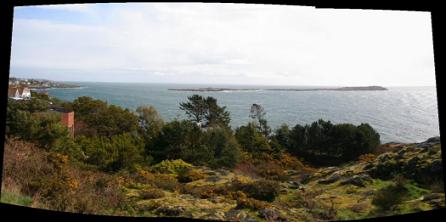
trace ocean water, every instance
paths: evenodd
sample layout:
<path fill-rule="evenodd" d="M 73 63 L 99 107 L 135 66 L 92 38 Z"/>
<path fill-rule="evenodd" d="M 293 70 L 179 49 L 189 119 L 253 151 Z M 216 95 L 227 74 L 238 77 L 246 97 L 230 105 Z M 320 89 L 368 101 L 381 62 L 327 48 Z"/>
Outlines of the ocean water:
<path fill-rule="evenodd" d="M 71 89 L 48 89 L 49 95 L 65 100 L 71 101 L 81 96 L 88 96 L 106 101 L 110 103 L 134 110 L 141 105 L 153 105 L 167 122 L 175 118 L 186 118 L 184 112 L 179 109 L 179 103 L 187 100 L 187 96 L 197 93 L 201 95 L 215 97 L 220 105 L 226 106 L 231 115 L 231 126 L 235 128 L 250 121 L 249 115 L 250 107 L 253 103 L 261 104 L 267 113 L 266 118 L 273 129 L 284 123 L 293 126 L 298 123 L 303 124 L 310 123 L 319 119 L 329 120 L 335 123 L 350 123 L 355 124 L 368 123 L 380 133 L 382 142 L 421 142 L 433 136 L 439 136 L 439 128 L 436 87 L 389 87 L 387 91 L 271 91 L 259 90 L 212 92 L 188 92 L 167 90 L 171 88 L 191 88 L 214 87 L 237 88 L 277 88 L 279 87 L 254 86 L 196 85 L 186 84 L 122 83 L 82 83 L 75 83 L 82 87 Z"/>

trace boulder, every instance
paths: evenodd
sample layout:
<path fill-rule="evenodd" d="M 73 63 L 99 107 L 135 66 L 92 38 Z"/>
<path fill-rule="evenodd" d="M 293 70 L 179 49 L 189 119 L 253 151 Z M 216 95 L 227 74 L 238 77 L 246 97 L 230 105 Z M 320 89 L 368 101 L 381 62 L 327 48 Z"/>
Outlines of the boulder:
<path fill-rule="evenodd" d="M 435 160 L 431 163 L 430 170 L 433 173 L 440 173 L 443 169 L 442 161 L 440 160 Z"/>
<path fill-rule="evenodd" d="M 243 210 L 231 209 L 225 213 L 225 220 L 229 221 L 233 221 L 250 222 L 256 222 L 257 220 L 253 217 L 248 214 L 244 211 Z"/>
<path fill-rule="evenodd" d="M 298 189 L 302 186 L 301 185 L 298 181 L 290 181 L 288 187 L 288 188 L 293 189 Z"/>
<path fill-rule="evenodd" d="M 407 165 L 406 164 L 407 169 L 411 171 L 414 170 L 415 170 L 417 164 L 420 159 L 420 158 L 416 156 L 408 160 Z"/>
<path fill-rule="evenodd" d="M 374 164 L 372 163 L 367 163 L 363 168 L 363 170 L 368 170 L 372 168 L 373 166 L 374 168 Z"/>
<path fill-rule="evenodd" d="M 339 180 L 342 177 L 337 173 L 333 173 L 331 176 L 325 179 L 322 179 L 318 181 L 318 183 L 323 184 L 328 184 L 333 183 Z"/>
<path fill-rule="evenodd" d="M 223 221 L 225 220 L 225 214 L 223 212 L 216 210 L 214 210 L 206 215 L 206 219 L 212 220 L 216 220 Z"/>
<path fill-rule="evenodd" d="M 185 208 L 182 206 L 161 206 L 156 209 L 156 213 L 159 214 L 161 214 L 167 216 L 178 216 L 184 212 L 185 212 Z"/>
<path fill-rule="evenodd" d="M 265 218 L 265 220 L 273 222 L 280 221 L 287 221 L 286 217 L 285 217 L 277 210 L 273 208 L 266 208 L 260 211 L 260 216 L 264 218 Z"/>
<path fill-rule="evenodd" d="M 367 174 L 359 174 L 361 175 L 356 175 L 346 179 L 340 182 L 341 185 L 351 184 L 356 186 L 365 187 L 365 183 L 370 181 L 373 179 Z"/>
<path fill-rule="evenodd" d="M 432 193 L 424 195 L 422 199 L 424 200 L 422 201 L 430 201 L 434 199 L 440 199 L 445 197 L 445 195 L 440 193 Z"/>

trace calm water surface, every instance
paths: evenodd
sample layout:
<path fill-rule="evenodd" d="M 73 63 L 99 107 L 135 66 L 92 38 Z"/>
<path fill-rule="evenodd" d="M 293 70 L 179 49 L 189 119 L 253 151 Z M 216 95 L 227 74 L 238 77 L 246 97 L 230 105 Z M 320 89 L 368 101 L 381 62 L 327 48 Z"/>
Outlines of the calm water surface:
<path fill-rule="evenodd" d="M 320 118 L 337 123 L 351 123 L 355 124 L 368 123 L 380 133 L 382 142 L 421 142 L 430 137 L 439 135 L 439 128 L 436 87 L 390 87 L 388 91 L 267 91 L 261 90 L 217 92 L 199 92 L 200 95 L 215 97 L 220 105 L 226 106 L 231 115 L 231 126 L 235 127 L 245 124 L 249 121 L 250 106 L 254 103 L 261 104 L 265 109 L 269 123 L 274 129 L 284 123 L 290 125 L 312 123 Z M 82 82 L 80 88 L 72 89 L 49 89 L 49 95 L 65 100 L 71 101 L 80 96 L 88 96 L 106 101 L 110 103 L 134 110 L 141 105 L 153 105 L 166 121 L 176 118 L 186 118 L 185 114 L 179 108 L 179 103 L 186 100 L 193 92 L 172 91 L 168 88 L 191 88 L 214 87 L 237 88 L 277 88 L 279 87 L 255 86 L 196 85 L 176 84 L 130 83 L 88 83 Z"/>

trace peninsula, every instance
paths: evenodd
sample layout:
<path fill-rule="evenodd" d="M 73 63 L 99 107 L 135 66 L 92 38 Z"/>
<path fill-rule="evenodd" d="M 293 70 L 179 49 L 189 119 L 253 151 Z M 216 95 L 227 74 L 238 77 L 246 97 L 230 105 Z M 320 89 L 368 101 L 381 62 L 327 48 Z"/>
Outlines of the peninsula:
<path fill-rule="evenodd" d="M 167 90 L 180 91 L 203 92 L 211 92 L 234 91 L 251 91 L 255 90 L 276 91 L 380 91 L 387 90 L 389 89 L 379 86 L 360 86 L 356 87 L 349 87 L 327 88 L 215 88 L 211 87 L 203 88 L 175 88 L 169 89 Z"/>
<path fill-rule="evenodd" d="M 53 88 L 77 88 L 81 86 L 69 83 L 58 82 L 44 79 L 26 79 L 22 78 L 10 77 L 9 80 L 9 85 L 12 86 L 26 86 L 31 89 L 35 90 L 39 90 Z"/>

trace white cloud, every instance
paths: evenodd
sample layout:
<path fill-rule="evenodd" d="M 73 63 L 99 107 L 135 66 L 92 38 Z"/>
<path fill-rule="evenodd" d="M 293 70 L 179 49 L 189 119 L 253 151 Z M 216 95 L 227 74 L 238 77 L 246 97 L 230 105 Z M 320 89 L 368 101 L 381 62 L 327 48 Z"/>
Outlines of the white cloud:
<path fill-rule="evenodd" d="M 135 81 L 127 78 L 138 76 L 138 81 L 169 81 L 205 82 L 224 81 L 228 83 L 253 84 L 320 85 L 367 85 L 371 84 L 394 85 L 434 85 L 433 56 L 429 13 L 393 12 L 355 10 L 316 10 L 310 7 L 234 4 L 202 4 L 198 3 L 184 4 L 154 3 L 150 4 L 111 4 L 104 8 L 100 5 L 51 6 L 58 10 L 89 11 L 105 18 L 101 25 L 94 24 L 73 25 L 66 21 L 15 18 L 11 67 L 26 67 L 30 69 L 62 69 L 86 73 L 92 70 L 107 72 L 114 70 L 130 74 L 117 77 L 116 81 Z M 88 75 L 85 80 L 92 77 Z"/>
<path fill-rule="evenodd" d="M 33 6 L 33 7 L 41 9 L 50 10 L 61 10 L 65 11 L 78 12 L 87 13 L 92 12 L 93 8 L 93 4 L 58 4 L 56 5 L 45 5 Z"/>

